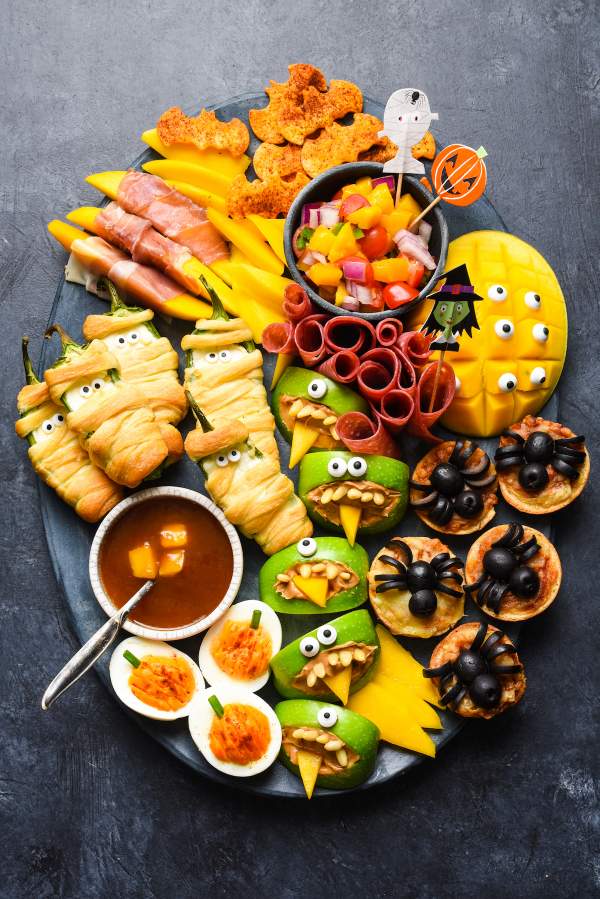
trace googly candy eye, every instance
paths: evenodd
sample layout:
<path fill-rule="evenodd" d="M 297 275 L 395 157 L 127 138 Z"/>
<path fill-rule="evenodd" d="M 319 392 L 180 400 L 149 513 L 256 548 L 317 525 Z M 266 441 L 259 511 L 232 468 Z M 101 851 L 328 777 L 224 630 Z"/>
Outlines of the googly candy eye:
<path fill-rule="evenodd" d="M 336 478 L 341 478 L 346 474 L 348 469 L 346 461 L 340 457 L 335 457 L 329 461 L 327 468 L 329 476 Z"/>
<path fill-rule="evenodd" d="M 117 337 L 117 343 L 122 346 L 126 344 L 127 340 L 127 338 L 123 335 L 121 335 Z"/>
<path fill-rule="evenodd" d="M 515 375 L 509 372 L 501 375 L 498 380 L 498 386 L 501 391 L 505 393 L 512 392 L 517 386 L 517 379 Z"/>
<path fill-rule="evenodd" d="M 139 338 L 139 334 L 137 332 L 133 332 L 127 336 L 130 343 L 134 343 L 138 342 Z"/>
<path fill-rule="evenodd" d="M 499 319 L 495 324 L 494 329 L 497 336 L 503 340 L 508 340 L 513 336 L 515 331 L 514 324 L 508 319 Z"/>
<path fill-rule="evenodd" d="M 309 384 L 307 390 L 309 396 L 313 399 L 320 399 L 326 395 L 327 391 L 327 385 L 325 381 L 317 378 L 312 380 Z"/>
<path fill-rule="evenodd" d="M 317 716 L 318 722 L 320 726 L 326 729 L 330 728 L 336 725 L 338 721 L 338 710 L 331 706 L 319 709 Z"/>
<path fill-rule="evenodd" d="M 492 300 L 498 302 L 504 301 L 508 297 L 508 292 L 504 285 L 496 284 L 491 286 L 488 290 L 488 297 Z"/>
<path fill-rule="evenodd" d="M 308 558 L 315 554 L 317 550 L 317 546 L 316 541 L 312 538 L 308 537 L 301 540 L 297 545 L 297 550 L 301 556 Z"/>
<path fill-rule="evenodd" d="M 528 291 L 524 297 L 525 304 L 530 308 L 535 309 L 539 309 L 541 305 L 541 296 L 537 293 L 533 291 Z"/>
<path fill-rule="evenodd" d="M 317 638 L 320 644 L 324 646 L 329 646 L 335 644 L 337 637 L 337 631 L 332 625 L 328 624 L 318 628 L 317 633 Z"/>
<path fill-rule="evenodd" d="M 217 362 L 218 358 L 218 354 L 217 353 L 213 351 L 214 352 L 209 352 L 206 357 L 206 358 L 209 363 L 213 363 Z"/>
<path fill-rule="evenodd" d="M 531 383 L 535 385 L 540 385 L 545 383 L 546 379 L 546 369 L 540 366 L 537 366 L 531 371 L 530 378 Z"/>
<path fill-rule="evenodd" d="M 229 361 L 231 358 L 231 352 L 228 350 L 223 350 L 219 352 L 219 360 L 223 362 L 225 361 Z"/>
<path fill-rule="evenodd" d="M 90 396 L 92 392 L 92 386 L 88 384 L 85 384 L 81 386 L 80 391 L 80 395 L 86 398 Z"/>
<path fill-rule="evenodd" d="M 540 343 L 544 343 L 548 340 L 549 336 L 549 328 L 545 325 L 541 323 L 536 323 L 532 329 L 532 335 L 535 340 Z"/>
<path fill-rule="evenodd" d="M 104 381 L 101 379 L 97 378 L 92 382 L 92 386 L 95 391 L 100 390 L 104 385 Z"/>
<path fill-rule="evenodd" d="M 239 450 L 233 448 L 228 454 L 228 460 L 233 463 L 238 463 L 241 458 L 241 454 Z"/>
<path fill-rule="evenodd" d="M 61 413 L 57 413 L 51 420 L 54 426 L 60 426 L 64 421 L 64 415 Z"/>
<path fill-rule="evenodd" d="M 46 433 L 51 433 L 54 429 L 54 419 L 46 419 L 42 424 L 42 430 Z"/>
<path fill-rule="evenodd" d="M 320 652 L 320 645 L 316 638 L 312 637 L 304 637 L 300 642 L 299 646 L 301 654 L 307 658 L 313 658 Z"/>
<path fill-rule="evenodd" d="M 226 455 L 220 455 L 216 457 L 215 461 L 217 466 L 223 468 L 227 466 L 229 461 Z"/>
<path fill-rule="evenodd" d="M 365 459 L 361 457 L 352 457 L 349 461 L 347 466 L 348 474 L 353 477 L 363 477 L 367 471 L 367 463 Z"/>

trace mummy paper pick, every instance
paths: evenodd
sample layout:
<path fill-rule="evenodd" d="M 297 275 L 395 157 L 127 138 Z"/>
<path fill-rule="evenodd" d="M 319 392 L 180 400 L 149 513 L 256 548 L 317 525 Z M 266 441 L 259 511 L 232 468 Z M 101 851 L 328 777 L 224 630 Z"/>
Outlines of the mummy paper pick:
<path fill-rule="evenodd" d="M 423 163 L 412 156 L 412 147 L 421 140 L 433 120 L 438 120 L 438 114 L 431 112 L 427 95 L 422 91 L 410 87 L 393 92 L 387 102 L 384 113 L 384 129 L 378 133 L 379 137 L 387 137 L 397 145 L 398 149 L 394 158 L 385 163 L 384 171 L 390 173 L 407 173 L 422 175 L 425 171 Z"/>

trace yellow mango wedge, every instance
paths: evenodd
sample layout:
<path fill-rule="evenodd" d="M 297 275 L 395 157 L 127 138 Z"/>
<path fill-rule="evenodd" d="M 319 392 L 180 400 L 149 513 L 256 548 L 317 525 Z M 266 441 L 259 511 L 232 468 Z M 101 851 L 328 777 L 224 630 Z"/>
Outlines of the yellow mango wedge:
<path fill-rule="evenodd" d="M 314 753 L 309 752 L 305 750 L 299 750 L 297 756 L 297 761 L 300 775 L 308 800 L 312 797 L 314 789 L 321 765 L 321 757 Z"/>
<path fill-rule="evenodd" d="M 129 551 L 128 555 L 131 571 L 134 577 L 146 580 L 156 578 L 158 570 L 158 563 L 153 551 L 152 547 L 149 543 L 145 543 Z"/>
<path fill-rule="evenodd" d="M 436 707 L 442 708 L 437 690 L 430 679 L 423 677 L 423 667 L 393 636 L 383 625 L 377 625 L 376 629 L 380 642 L 381 649 L 374 680 L 385 677 L 395 680 L 404 685 L 411 688 L 414 693 Z"/>
<path fill-rule="evenodd" d="M 164 144 L 159 137 L 157 128 L 144 131 L 140 138 L 146 144 L 167 159 L 200 165 L 206 168 L 212 169 L 228 178 L 232 178 L 239 174 L 243 174 L 249 166 L 251 159 L 246 155 L 237 158 L 226 152 L 213 149 L 201 150 L 193 144 L 182 143 Z"/>
<path fill-rule="evenodd" d="M 353 711 L 364 716 L 379 728 L 381 739 L 396 746 L 423 754 L 435 758 L 435 745 L 430 737 L 416 722 L 411 711 L 396 705 L 392 697 L 378 684 L 370 682 L 364 687 L 349 698 L 347 706 Z"/>
<path fill-rule="evenodd" d="M 340 504 L 339 508 L 340 522 L 350 546 L 354 546 L 362 512 L 361 508 L 346 504 Z"/>
<path fill-rule="evenodd" d="M 328 582 L 327 578 L 323 577 L 303 577 L 298 575 L 293 577 L 293 582 L 298 589 L 313 603 L 321 608 L 325 607 L 327 602 Z"/>
<path fill-rule="evenodd" d="M 268 219 L 256 214 L 249 214 L 247 217 L 259 231 L 281 261 L 286 264 L 284 248 L 284 235 L 285 219 Z"/>
<path fill-rule="evenodd" d="M 226 200 L 222 196 L 180 181 L 165 179 L 167 184 L 183 195 L 186 196 L 198 205 L 204 208 L 209 207 L 217 209 L 226 214 L 227 206 Z"/>
<path fill-rule="evenodd" d="M 117 200 L 118 190 L 121 182 L 126 173 L 124 170 L 118 170 L 116 171 L 108 171 L 92 174 L 86 177 L 86 182 L 90 184 L 102 193 L 111 199 Z"/>
<path fill-rule="evenodd" d="M 299 421 L 295 422 L 292 434 L 292 440 L 290 452 L 289 469 L 294 468 L 311 448 L 317 440 L 319 436 L 319 432 L 314 428 Z"/>
<path fill-rule="evenodd" d="M 271 390 L 275 387 L 281 377 L 287 368 L 294 360 L 294 355 L 292 354 L 279 353 L 277 356 L 276 362 L 270 386 Z"/>
<path fill-rule="evenodd" d="M 409 687 L 384 675 L 380 674 L 372 678 L 371 682 L 375 683 L 383 689 L 393 703 L 412 713 L 415 721 L 420 726 L 428 729 L 439 730 L 443 729 L 443 725 L 435 709 Z"/>
<path fill-rule="evenodd" d="M 293 283 L 290 279 L 282 277 L 260 269 L 252 265 L 232 262 L 229 268 L 232 280 L 232 286 L 243 289 L 255 296 L 278 312 L 282 312 L 282 304 L 286 287 Z"/>
<path fill-rule="evenodd" d="M 334 693 L 344 706 L 347 704 L 350 690 L 352 672 L 350 665 L 334 675 L 324 678 L 324 682 L 330 690 Z"/>
<path fill-rule="evenodd" d="M 225 238 L 241 250 L 251 261 L 255 266 L 276 275 L 281 275 L 283 271 L 283 265 L 271 248 L 258 238 L 246 227 L 248 223 L 235 221 L 213 208 L 208 208 L 207 213 L 209 219 Z"/>
<path fill-rule="evenodd" d="M 161 177 L 166 180 L 170 179 L 184 182 L 213 193 L 226 197 L 232 179 L 225 176 L 206 167 L 187 162 L 182 162 L 166 159 L 161 159 L 144 163 L 142 167 L 144 171 Z"/>
<path fill-rule="evenodd" d="M 283 316 L 277 314 L 272 310 L 257 302 L 255 298 L 248 294 L 241 291 L 236 290 L 232 291 L 235 303 L 238 310 L 236 314 L 242 317 L 252 332 L 252 336 L 255 343 L 261 343 L 263 330 L 270 323 L 274 321 L 284 321 Z"/>

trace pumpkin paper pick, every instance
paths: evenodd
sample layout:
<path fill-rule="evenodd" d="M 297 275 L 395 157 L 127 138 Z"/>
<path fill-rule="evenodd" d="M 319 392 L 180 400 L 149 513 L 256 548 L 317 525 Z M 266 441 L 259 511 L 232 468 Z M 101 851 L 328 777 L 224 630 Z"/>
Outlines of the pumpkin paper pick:
<path fill-rule="evenodd" d="M 410 223 L 409 230 L 413 229 L 440 200 L 459 206 L 468 206 L 481 197 L 485 190 L 487 179 L 487 171 L 484 159 L 488 154 L 482 145 L 476 150 L 465 145 L 453 144 L 440 151 L 434 160 L 431 170 L 433 185 L 438 196 Z"/>
<path fill-rule="evenodd" d="M 383 120 L 384 128 L 378 133 L 378 137 L 387 137 L 397 145 L 397 154 L 384 164 L 384 172 L 398 174 L 396 192 L 396 205 L 401 195 L 402 177 L 404 173 L 422 175 L 425 171 L 423 163 L 412 156 L 412 147 L 420 141 L 429 128 L 431 121 L 438 120 L 438 113 L 431 113 L 427 95 L 422 91 L 410 87 L 393 92 L 386 103 Z"/>

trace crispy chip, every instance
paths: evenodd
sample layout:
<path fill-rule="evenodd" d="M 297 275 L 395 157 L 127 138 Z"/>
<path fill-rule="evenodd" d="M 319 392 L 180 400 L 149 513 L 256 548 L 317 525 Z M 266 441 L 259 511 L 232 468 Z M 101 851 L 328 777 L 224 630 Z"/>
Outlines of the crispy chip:
<path fill-rule="evenodd" d="M 425 158 L 429 160 L 433 160 L 436 152 L 436 145 L 435 140 L 431 132 L 427 131 L 419 142 L 412 147 L 412 156 L 416 159 Z"/>
<path fill-rule="evenodd" d="M 352 123 L 346 126 L 334 123 L 324 129 L 313 139 L 306 140 L 302 149 L 301 156 L 303 168 L 312 177 L 333 166 L 348 162 L 357 161 L 360 153 L 371 150 L 374 144 L 387 147 L 377 136 L 383 126 L 381 121 L 374 116 L 357 112 Z"/>
<path fill-rule="evenodd" d="M 251 126 L 259 140 L 281 145 L 285 140 L 301 146 L 307 136 L 351 112 L 359 112 L 362 108 L 362 94 L 358 87 L 349 81 L 332 80 L 328 89 L 323 73 L 318 69 L 307 64 L 289 65 L 290 77 L 286 83 L 271 82 L 266 91 L 270 101 L 264 109 L 250 110 L 249 117 Z"/>
<path fill-rule="evenodd" d="M 309 178 L 303 173 L 296 173 L 293 178 L 286 180 L 276 176 L 264 181 L 258 179 L 252 182 L 248 181 L 245 175 L 239 175 L 232 181 L 227 200 L 228 213 L 235 219 L 241 219 L 250 214 L 257 214 L 269 218 L 275 218 L 279 214 L 286 215 L 294 199 L 301 189 L 309 182 Z"/>
<path fill-rule="evenodd" d="M 384 138 L 367 150 L 359 153 L 359 161 L 368 161 L 384 163 L 393 158 L 397 152 L 397 145 L 387 138 Z"/>
<path fill-rule="evenodd" d="M 157 123 L 157 130 L 160 140 L 166 144 L 178 143 L 193 144 L 201 150 L 212 149 L 227 151 L 236 157 L 242 156 L 248 147 L 250 138 L 246 125 L 240 119 L 235 118 L 228 122 L 222 122 L 216 118 L 215 112 L 203 109 L 197 117 L 186 116 L 179 107 L 172 107 L 162 114 Z"/>
<path fill-rule="evenodd" d="M 273 177 L 284 177 L 303 172 L 300 147 L 287 143 L 281 146 L 266 142 L 260 145 L 254 154 L 253 163 L 255 171 L 259 179 L 266 180 Z"/>

